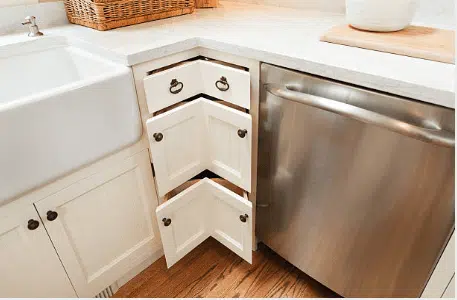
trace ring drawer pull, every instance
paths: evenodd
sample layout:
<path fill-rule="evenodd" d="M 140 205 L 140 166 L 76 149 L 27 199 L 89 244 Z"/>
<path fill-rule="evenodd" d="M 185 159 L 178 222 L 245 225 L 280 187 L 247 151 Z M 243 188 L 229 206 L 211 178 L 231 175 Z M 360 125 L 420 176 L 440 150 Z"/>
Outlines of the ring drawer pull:
<path fill-rule="evenodd" d="M 167 218 L 163 218 L 162 221 L 163 222 L 165 227 L 168 227 L 171 223 L 171 219 Z"/>
<path fill-rule="evenodd" d="M 241 221 L 241 222 L 245 223 L 247 221 L 248 217 L 248 215 L 246 214 L 244 215 L 240 215 L 240 217 L 239 217 Z"/>
<path fill-rule="evenodd" d="M 169 89 L 170 93 L 175 94 L 177 94 L 181 92 L 183 88 L 183 83 L 178 81 L 177 79 L 172 79 L 171 84 L 170 82 L 170 87 Z"/>
<path fill-rule="evenodd" d="M 48 211 L 46 215 L 47 215 L 47 220 L 49 221 L 53 221 L 58 217 L 58 213 L 54 211 Z"/>
<path fill-rule="evenodd" d="M 29 221 L 28 219 L 28 223 L 27 228 L 30 230 L 34 230 L 38 228 L 40 224 L 39 221 L 33 219 L 30 219 Z"/>
<path fill-rule="evenodd" d="M 241 138 L 244 138 L 246 136 L 247 132 L 247 130 L 245 129 L 239 129 L 237 133 L 239 134 L 237 135 Z"/>
<path fill-rule="evenodd" d="M 153 137 L 155 140 L 155 141 L 160 142 L 163 138 L 163 134 L 161 133 L 155 133 L 154 132 Z"/>
<path fill-rule="evenodd" d="M 227 81 L 226 77 L 222 76 L 215 84 L 217 88 L 221 91 L 225 91 L 229 90 L 230 86 L 228 82 Z"/>

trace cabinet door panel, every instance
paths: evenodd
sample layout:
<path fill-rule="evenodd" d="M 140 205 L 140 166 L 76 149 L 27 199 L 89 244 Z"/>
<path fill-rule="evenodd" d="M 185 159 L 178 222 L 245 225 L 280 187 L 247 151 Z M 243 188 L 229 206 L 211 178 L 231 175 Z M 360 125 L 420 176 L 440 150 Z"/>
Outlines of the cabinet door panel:
<path fill-rule="evenodd" d="M 252 232 L 251 228 L 252 206 L 250 202 L 209 179 L 205 178 L 158 207 L 156 212 L 168 268 L 170 267 L 210 236 L 214 237 L 248 262 L 252 263 Z M 248 214 L 247 223 L 240 222 L 240 215 Z M 168 219 L 172 221 L 167 227 L 165 223 Z"/>
<path fill-rule="evenodd" d="M 157 203 L 153 188 L 152 173 L 147 152 L 146 150 L 108 170 L 89 177 L 35 204 L 43 220 L 47 230 L 59 254 L 71 280 L 77 292 L 80 297 L 92 297 L 111 284 L 132 268 L 146 259 L 160 248 L 160 241 L 152 223 L 153 209 Z M 46 219 L 48 210 L 58 212 L 58 216 L 53 222 Z"/>
<path fill-rule="evenodd" d="M 191 178 L 206 169 L 206 161 L 207 154 L 204 141 L 205 128 L 204 127 L 203 112 L 201 106 L 201 101 L 197 100 L 186 104 L 163 114 L 152 118 L 147 121 L 147 126 L 150 144 L 151 154 L 156 174 L 157 187 L 159 195 L 163 196 L 168 192 Z M 160 134 L 163 136 L 161 140 L 156 140 L 153 134 Z"/>
<path fill-rule="evenodd" d="M 208 145 L 210 152 L 210 162 L 209 167 L 211 171 L 239 186 L 249 192 L 251 191 L 251 173 L 252 125 L 252 119 L 250 115 L 208 100 L 204 100 L 205 106 L 204 106 L 208 132 L 207 137 Z M 245 136 L 241 138 L 238 134 L 238 130 L 246 130 Z"/>
<path fill-rule="evenodd" d="M 208 197 L 205 181 L 200 181 L 163 204 L 157 208 L 156 213 L 167 263 L 167 266 L 170 267 L 202 242 L 209 237 L 210 231 L 205 213 L 207 209 Z M 166 227 L 164 223 L 169 218 L 172 222 Z"/>
<path fill-rule="evenodd" d="M 77 297 L 47 233 L 41 221 L 37 229 L 31 230 L 27 229 L 28 220 L 32 219 L 38 221 L 40 220 L 38 215 L 33 206 L 21 207 L 14 203 L 0 208 L 0 272 L 1 276 L 0 285 L 0 297 Z"/>
<path fill-rule="evenodd" d="M 212 210 L 210 214 L 212 218 L 212 225 L 213 231 L 212 236 L 231 250 L 248 262 L 252 264 L 252 203 L 246 199 L 212 181 L 207 181 L 211 186 L 210 190 L 212 201 Z M 240 216 L 246 217 L 242 223 Z"/>

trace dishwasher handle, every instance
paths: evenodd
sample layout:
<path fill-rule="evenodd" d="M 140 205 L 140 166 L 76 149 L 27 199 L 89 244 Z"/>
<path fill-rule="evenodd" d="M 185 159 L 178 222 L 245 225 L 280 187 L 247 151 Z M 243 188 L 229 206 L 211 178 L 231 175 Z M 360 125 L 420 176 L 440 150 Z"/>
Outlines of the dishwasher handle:
<path fill-rule="evenodd" d="M 265 87 L 268 92 L 278 97 L 292 101 L 321 109 L 341 115 L 369 124 L 375 125 L 406 136 L 426 142 L 450 148 L 455 147 L 455 134 L 445 130 L 439 130 L 429 129 L 417 126 L 368 110 L 342 102 L 291 90 L 287 88 L 287 86 L 275 84 L 265 84 Z"/>

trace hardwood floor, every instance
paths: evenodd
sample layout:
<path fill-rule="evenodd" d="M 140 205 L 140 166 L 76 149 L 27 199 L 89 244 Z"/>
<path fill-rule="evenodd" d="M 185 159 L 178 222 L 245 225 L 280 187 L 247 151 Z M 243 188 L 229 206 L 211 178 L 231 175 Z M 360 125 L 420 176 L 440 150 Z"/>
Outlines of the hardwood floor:
<path fill-rule="evenodd" d="M 131 280 L 116 293 L 113 297 L 150 297 L 155 298 L 190 297 L 194 298 L 203 297 L 219 298 L 256 297 L 289 297 L 293 298 L 326 297 L 339 297 L 337 295 L 308 276 L 280 257 L 261 243 L 257 252 L 253 252 L 253 265 L 248 264 L 214 239 L 210 238 L 200 245 L 171 268 L 167 269 L 164 256 Z"/>

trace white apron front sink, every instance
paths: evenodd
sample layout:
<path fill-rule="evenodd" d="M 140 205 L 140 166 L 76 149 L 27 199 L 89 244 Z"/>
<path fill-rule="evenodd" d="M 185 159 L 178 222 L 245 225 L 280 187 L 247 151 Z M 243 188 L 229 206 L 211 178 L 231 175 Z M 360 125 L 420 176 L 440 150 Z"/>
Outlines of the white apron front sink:
<path fill-rule="evenodd" d="M 44 38 L 0 47 L 0 205 L 6 201 L 99 159 L 139 140 L 142 132 L 141 123 L 132 74 L 130 68 L 102 59 L 69 45 L 61 38 Z"/>

